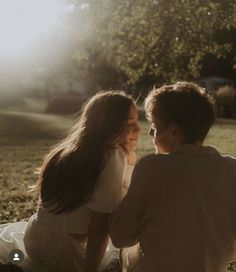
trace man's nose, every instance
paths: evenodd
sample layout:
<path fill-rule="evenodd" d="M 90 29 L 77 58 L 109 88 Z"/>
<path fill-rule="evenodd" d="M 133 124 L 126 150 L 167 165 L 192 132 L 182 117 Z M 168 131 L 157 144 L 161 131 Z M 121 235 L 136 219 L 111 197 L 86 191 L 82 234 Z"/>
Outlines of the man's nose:
<path fill-rule="evenodd" d="M 148 133 L 150 136 L 154 137 L 154 130 L 152 126 L 151 126 Z"/>

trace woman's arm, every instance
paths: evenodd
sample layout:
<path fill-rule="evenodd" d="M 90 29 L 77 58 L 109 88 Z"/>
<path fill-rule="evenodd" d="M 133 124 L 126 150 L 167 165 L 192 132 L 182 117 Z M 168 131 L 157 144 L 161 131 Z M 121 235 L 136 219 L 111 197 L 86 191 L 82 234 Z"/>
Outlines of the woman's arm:
<path fill-rule="evenodd" d="M 109 231 L 112 242 L 114 246 L 120 248 L 132 246 L 138 242 L 139 236 L 141 231 L 143 227 L 142 225 L 144 216 L 148 209 L 150 202 L 152 193 L 152 189 L 151 185 L 153 181 L 151 173 L 156 169 L 152 165 L 152 159 L 150 160 L 150 156 L 140 160 L 138 164 L 135 166 L 134 171 L 132 177 L 131 184 L 128 191 L 126 195 L 119 206 L 113 214 L 110 221 Z"/>
<path fill-rule="evenodd" d="M 87 272 L 97 272 L 99 269 L 100 264 L 105 253 L 108 243 L 109 239 L 108 230 L 108 220 L 109 214 L 105 213 L 97 212 L 93 211 L 92 216 L 90 222 L 88 233 L 88 241 L 86 251 L 85 263 L 85 267 L 84 271 Z"/>

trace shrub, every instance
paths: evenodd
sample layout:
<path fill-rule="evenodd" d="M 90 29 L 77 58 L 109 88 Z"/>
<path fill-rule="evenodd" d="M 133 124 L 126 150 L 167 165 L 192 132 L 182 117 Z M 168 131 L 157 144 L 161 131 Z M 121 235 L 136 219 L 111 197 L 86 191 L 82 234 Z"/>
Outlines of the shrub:
<path fill-rule="evenodd" d="M 68 93 L 66 94 L 57 96 L 59 97 L 54 97 L 49 100 L 48 103 L 46 110 L 46 113 L 59 114 L 72 114 L 78 112 L 81 108 L 83 104 L 85 99 L 80 96 L 79 94 L 75 94 Z"/>
<path fill-rule="evenodd" d="M 219 88 L 215 95 L 216 100 L 217 112 L 218 117 L 227 118 L 236 118 L 236 90 L 234 87 L 230 86 L 225 86 L 220 88 Z"/>

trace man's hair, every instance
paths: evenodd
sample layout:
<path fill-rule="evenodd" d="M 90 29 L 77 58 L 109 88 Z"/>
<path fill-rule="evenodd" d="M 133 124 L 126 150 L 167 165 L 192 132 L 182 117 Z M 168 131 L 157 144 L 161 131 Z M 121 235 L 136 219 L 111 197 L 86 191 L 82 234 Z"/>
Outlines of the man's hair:
<path fill-rule="evenodd" d="M 175 84 L 169 85 L 165 85 L 160 88 L 151 91 L 145 101 L 145 107 L 147 118 L 154 121 L 156 117 L 162 118 L 166 125 L 171 125 L 173 124 L 178 125 L 183 132 L 185 136 L 186 143 L 195 143 L 198 141 L 203 141 L 214 121 L 215 117 L 214 99 L 202 88 L 196 84 L 189 82 L 178 82 Z"/>

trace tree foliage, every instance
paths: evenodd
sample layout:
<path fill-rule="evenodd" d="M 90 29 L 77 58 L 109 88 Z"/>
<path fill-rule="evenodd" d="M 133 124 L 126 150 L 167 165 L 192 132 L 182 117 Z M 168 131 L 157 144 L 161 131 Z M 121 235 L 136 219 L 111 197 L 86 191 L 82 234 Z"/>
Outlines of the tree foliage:
<path fill-rule="evenodd" d="M 234 45 L 229 41 L 224 41 L 218 37 L 218 33 L 226 31 L 230 31 L 236 27 L 236 4 L 234 0 L 144 0 L 115 0 L 99 0 L 101 1 L 91 0 L 84 1 L 78 0 L 74 0 L 78 13 L 82 14 L 86 20 L 90 24 L 89 35 L 80 39 L 76 53 L 76 57 L 79 65 L 79 71 L 83 76 L 94 73 L 101 79 L 101 67 L 105 67 L 114 74 L 119 73 L 119 79 L 125 80 L 130 85 L 136 84 L 144 78 L 148 76 L 156 79 L 159 81 L 171 81 L 179 79 L 193 79 L 198 77 L 201 70 L 203 60 L 206 55 L 210 54 L 219 58 L 225 58 L 231 51 Z M 81 10 L 81 6 L 87 3 L 87 11 Z"/>

